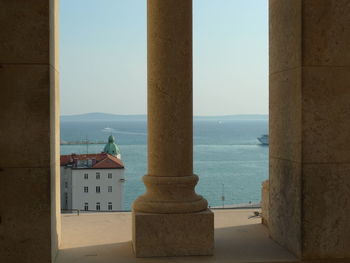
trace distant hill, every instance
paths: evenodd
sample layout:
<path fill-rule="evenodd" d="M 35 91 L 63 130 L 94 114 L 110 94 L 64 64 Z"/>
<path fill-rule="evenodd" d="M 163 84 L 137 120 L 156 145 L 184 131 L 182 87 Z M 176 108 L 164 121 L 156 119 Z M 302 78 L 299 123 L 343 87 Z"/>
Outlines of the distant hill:
<path fill-rule="evenodd" d="M 65 115 L 61 116 L 60 120 L 63 121 L 147 121 L 147 115 L 122 115 L 103 113 L 85 113 L 87 114 L 69 115 Z M 223 120 L 268 120 L 268 115 L 250 114 L 245 115 L 235 115 L 213 116 L 194 116 L 194 120 L 202 121 L 209 120 L 213 120 L 218 121 Z"/>
<path fill-rule="evenodd" d="M 61 121 L 108 121 L 135 120 L 146 121 L 148 116 L 144 115 L 122 115 L 103 113 L 85 113 L 87 114 L 69 115 L 62 115 L 60 118 Z"/>
<path fill-rule="evenodd" d="M 225 121 L 223 120 L 268 120 L 268 115 L 258 114 L 242 114 L 240 115 L 232 115 L 214 116 L 194 116 L 194 120 L 217 120 L 217 121 L 221 120 Z"/>

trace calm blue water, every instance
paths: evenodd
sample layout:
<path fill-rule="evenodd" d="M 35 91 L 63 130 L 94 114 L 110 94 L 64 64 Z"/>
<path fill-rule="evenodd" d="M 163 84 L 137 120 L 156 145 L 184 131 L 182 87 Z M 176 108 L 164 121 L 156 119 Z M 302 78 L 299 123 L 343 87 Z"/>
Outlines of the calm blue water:
<path fill-rule="evenodd" d="M 238 204 L 251 202 L 259 202 L 261 198 L 261 183 L 268 178 L 268 147 L 259 145 L 257 137 L 268 132 L 268 122 L 264 120 L 233 120 L 221 121 L 215 120 L 205 121 L 194 121 L 194 172 L 201 178 L 195 190 L 207 199 L 210 206 L 222 206 L 221 195 L 225 195 L 225 204 Z M 127 180 L 125 184 L 124 209 L 130 209 L 131 204 L 136 197 L 145 191 L 141 178 L 147 171 L 147 130 L 145 121 L 116 121 L 110 122 L 97 121 L 95 122 L 61 122 L 61 140 L 68 141 L 80 141 L 87 138 L 91 141 L 106 141 L 112 130 L 121 151 L 122 159 L 126 168 L 124 173 Z M 61 154 L 80 153 L 87 153 L 87 145 L 61 145 Z M 104 145 L 89 145 L 88 153 L 98 153 L 103 149 Z"/>

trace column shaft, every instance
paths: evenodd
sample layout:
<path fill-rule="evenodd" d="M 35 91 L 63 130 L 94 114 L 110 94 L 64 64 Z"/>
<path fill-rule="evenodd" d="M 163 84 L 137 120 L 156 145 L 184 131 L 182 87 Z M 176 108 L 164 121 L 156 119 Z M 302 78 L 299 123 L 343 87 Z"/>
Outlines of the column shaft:
<path fill-rule="evenodd" d="M 214 233 L 213 213 L 207 209 L 207 202 L 203 197 L 196 194 L 194 189 L 199 177 L 193 174 L 192 89 L 192 0 L 148 0 L 148 167 L 148 174 L 142 177 L 147 189 L 146 193 L 138 198 L 133 205 L 133 247 L 137 257 L 201 255 L 211 255 L 213 251 Z"/>
<path fill-rule="evenodd" d="M 188 0 L 173 1 L 169 0 L 148 0 L 148 7 L 148 167 L 148 173 L 144 178 L 144 182 L 147 188 L 146 194 L 138 198 L 133 205 L 134 211 L 160 213 L 181 213 L 202 211 L 207 209 L 207 201 L 200 196 L 195 194 L 194 188 L 198 180 L 197 176 L 193 174 L 193 132 L 192 87 L 192 1 Z"/>
<path fill-rule="evenodd" d="M 171 177 L 192 175 L 193 170 L 192 165 L 192 117 L 192 5 L 192 1 L 186 0 L 174 1 L 154 0 L 148 2 L 148 164 L 149 166 L 148 171 L 150 176 L 167 176 Z"/>

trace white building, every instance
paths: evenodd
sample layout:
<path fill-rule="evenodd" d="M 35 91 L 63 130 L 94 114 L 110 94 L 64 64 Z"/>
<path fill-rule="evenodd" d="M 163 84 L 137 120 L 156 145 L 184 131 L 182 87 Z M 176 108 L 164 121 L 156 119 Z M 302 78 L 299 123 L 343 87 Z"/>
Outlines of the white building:
<path fill-rule="evenodd" d="M 99 154 L 81 154 L 61 155 L 61 206 L 62 210 L 67 210 L 76 209 L 88 211 L 102 211 L 123 210 L 123 183 L 125 179 L 123 175 L 124 166 L 121 160 L 117 157 L 120 153 L 118 147 L 115 145 L 113 136 L 110 136 L 109 141 L 104 150 L 107 151 Z M 108 152 L 112 151 L 113 155 Z"/>

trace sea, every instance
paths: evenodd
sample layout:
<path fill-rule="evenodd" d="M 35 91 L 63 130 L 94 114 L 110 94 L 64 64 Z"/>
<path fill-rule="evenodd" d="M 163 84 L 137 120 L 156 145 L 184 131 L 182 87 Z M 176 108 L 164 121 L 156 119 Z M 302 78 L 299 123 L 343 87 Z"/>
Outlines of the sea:
<path fill-rule="evenodd" d="M 253 203 L 259 203 L 261 199 L 261 183 L 268 178 L 268 147 L 260 144 L 257 137 L 268 133 L 268 120 L 263 119 L 235 120 L 223 120 L 212 118 L 214 119 L 194 120 L 194 172 L 200 178 L 195 191 L 206 198 L 210 207 L 227 207 L 233 205 L 237 205 Z M 91 142 L 107 142 L 108 136 L 113 134 L 120 149 L 125 168 L 124 175 L 126 179 L 124 186 L 123 210 L 130 210 L 132 202 L 141 194 L 146 191 L 141 179 L 147 172 L 147 120 L 119 120 L 117 121 L 61 121 L 61 141 L 72 142 L 87 140 Z M 61 145 L 61 154 L 72 154 L 98 153 L 102 151 L 105 144 L 87 144 Z"/>

